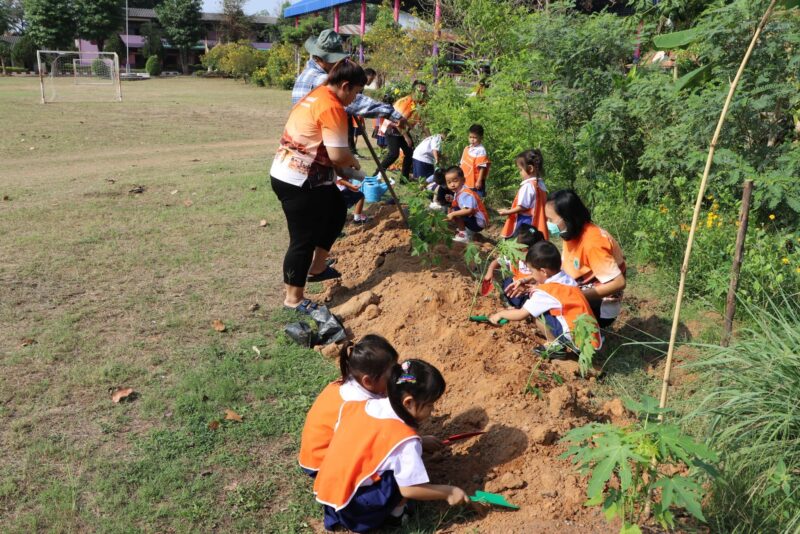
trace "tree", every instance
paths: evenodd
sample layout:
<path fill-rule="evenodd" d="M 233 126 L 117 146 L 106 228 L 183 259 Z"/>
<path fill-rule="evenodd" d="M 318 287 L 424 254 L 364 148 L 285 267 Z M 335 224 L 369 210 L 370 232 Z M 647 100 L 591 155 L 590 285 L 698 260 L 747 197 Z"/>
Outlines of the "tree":
<path fill-rule="evenodd" d="M 120 0 L 73 0 L 78 20 L 78 34 L 80 38 L 96 42 L 98 50 L 103 50 L 105 41 L 111 34 L 121 28 L 124 19 L 123 15 L 124 5 Z"/>
<path fill-rule="evenodd" d="M 301 47 L 310 35 L 317 36 L 320 32 L 329 26 L 321 16 L 317 15 L 312 17 L 303 18 L 297 27 L 292 26 L 288 27 L 284 26 L 282 33 L 282 39 L 288 44 L 294 45 L 295 49 L 295 58 L 297 75 L 301 69 Z"/>
<path fill-rule="evenodd" d="M 27 22 L 27 33 L 38 47 L 50 49 L 60 49 L 73 47 L 77 28 L 74 14 L 72 8 L 72 3 L 68 0 L 24 0 L 25 18 Z"/>
<path fill-rule="evenodd" d="M 249 39 L 252 33 L 251 19 L 244 14 L 243 7 L 247 0 L 222 0 L 223 13 L 223 17 L 219 27 L 220 40 L 226 42 L 234 42 Z"/>
<path fill-rule="evenodd" d="M 105 41 L 103 51 L 108 52 L 112 52 L 117 54 L 122 64 L 127 63 L 126 58 L 125 60 L 127 51 L 125 44 L 118 34 L 114 33 Z"/>
<path fill-rule="evenodd" d="M 0 35 L 4 34 L 10 28 L 11 20 L 11 15 L 6 1 L 0 1 Z"/>
<path fill-rule="evenodd" d="M 155 8 L 160 23 L 164 29 L 168 40 L 171 45 L 179 49 L 181 66 L 184 74 L 189 74 L 188 55 L 189 51 L 198 41 L 202 36 L 203 32 L 201 24 L 201 0 L 165 0 L 163 4 Z"/>
<path fill-rule="evenodd" d="M 156 56 L 163 59 L 163 46 L 162 42 L 163 32 L 156 22 L 146 22 L 140 28 L 140 33 L 144 39 L 144 44 L 141 51 L 145 58 Z"/>
<path fill-rule="evenodd" d="M 369 56 L 369 65 L 388 79 L 399 79 L 416 76 L 430 56 L 433 42 L 433 36 L 431 31 L 422 29 L 414 30 L 404 30 L 394 21 L 392 11 L 387 8 L 381 8 L 375 22 L 364 37 L 364 44 Z"/>
<path fill-rule="evenodd" d="M 22 0 L 0 0 L 0 18 L 5 17 L 5 28 L 0 20 L 0 33 L 3 33 L 3 31 L 20 34 L 24 32 L 25 23 L 24 16 L 24 9 L 22 4 Z"/>
<path fill-rule="evenodd" d="M 129 8 L 142 8 L 153 9 L 164 3 L 164 0 L 129 0 L 128 5 Z"/>
<path fill-rule="evenodd" d="M 12 62 L 15 67 L 24 67 L 32 70 L 34 65 L 36 62 L 36 54 L 37 46 L 30 34 L 26 34 L 19 39 L 14 45 L 11 50 L 11 58 Z"/>
<path fill-rule="evenodd" d="M 6 62 L 10 61 L 11 57 L 11 48 L 8 43 L 4 41 L 0 41 L 0 67 L 2 70 L 2 74 L 5 75 L 6 73 Z"/>

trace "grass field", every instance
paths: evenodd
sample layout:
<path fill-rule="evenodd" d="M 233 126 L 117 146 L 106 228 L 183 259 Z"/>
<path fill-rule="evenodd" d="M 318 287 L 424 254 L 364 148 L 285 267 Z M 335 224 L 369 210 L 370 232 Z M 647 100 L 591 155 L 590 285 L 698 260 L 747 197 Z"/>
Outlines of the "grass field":
<path fill-rule="evenodd" d="M 315 511 L 304 479 L 295 472 L 294 445 L 306 407 L 332 372 L 332 367 L 302 349 L 281 345 L 275 336 L 281 317 L 273 312 L 280 304 L 280 263 L 286 243 L 283 216 L 267 184 L 267 169 L 289 108 L 289 92 L 258 89 L 226 80 L 169 79 L 124 84 L 124 103 L 38 104 L 38 80 L 31 78 L 0 78 L 0 197 L 0 332 L 0 450 L 0 524 L 5 532 L 297 531 Z M 110 392 L 119 387 L 134 387 L 137 399 L 113 405 Z M 226 408 L 243 415 L 242 423 L 223 420 Z M 221 334 L 211 327 L 216 318 L 228 328 Z"/>

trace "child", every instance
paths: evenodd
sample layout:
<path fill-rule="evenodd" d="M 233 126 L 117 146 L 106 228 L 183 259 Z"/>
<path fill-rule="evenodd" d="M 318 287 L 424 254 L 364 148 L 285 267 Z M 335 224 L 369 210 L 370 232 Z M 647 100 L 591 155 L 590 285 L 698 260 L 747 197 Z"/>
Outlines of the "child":
<path fill-rule="evenodd" d="M 490 164 L 487 153 L 482 144 L 482 140 L 484 135 L 484 130 L 482 126 L 478 124 L 473 124 L 469 129 L 469 144 L 463 151 L 460 166 L 463 172 L 467 187 L 477 192 L 481 198 L 485 197 L 485 182 L 488 175 Z"/>
<path fill-rule="evenodd" d="M 358 343 L 345 345 L 340 352 L 339 365 L 342 377 L 325 387 L 319 395 L 308 412 L 302 433 L 299 460 L 300 467 L 313 478 L 319 469 L 334 433 L 334 429 L 341 408 L 345 401 L 360 401 L 370 399 L 377 399 L 385 396 L 389 374 L 398 361 L 398 353 L 386 339 L 377 335 L 370 334 L 363 337 Z"/>
<path fill-rule="evenodd" d="M 469 242 L 473 233 L 479 233 L 485 228 L 488 222 L 488 213 L 479 194 L 465 185 L 465 178 L 461 167 L 453 166 L 445 171 L 445 178 L 447 187 L 453 194 L 453 198 L 450 211 L 447 216 L 448 221 L 454 221 L 458 229 L 453 241 L 465 243 Z"/>
<path fill-rule="evenodd" d="M 425 179 L 432 175 L 436 169 L 440 167 L 441 153 L 441 144 L 448 134 L 445 129 L 442 133 L 430 136 L 422 140 L 414 149 L 412 163 L 412 174 L 415 180 Z"/>
<path fill-rule="evenodd" d="M 527 266 L 524 260 L 519 260 L 517 266 L 513 265 L 509 259 L 505 258 L 497 258 L 488 267 L 484 280 L 491 282 L 493 278 L 495 270 L 500 266 L 501 261 L 506 264 L 507 269 L 511 272 L 511 276 L 504 278 L 502 282 L 502 286 L 508 301 L 514 308 L 520 309 L 528 298 L 527 287 L 522 282 L 530 278 L 532 274 L 531 270 Z M 539 242 L 545 240 L 543 234 L 535 228 L 527 224 L 521 224 L 516 239 L 518 243 L 524 247 L 521 251 L 524 255 L 534 245 Z"/>
<path fill-rule="evenodd" d="M 337 175 L 336 184 L 342 195 L 348 209 L 354 206 L 353 213 L 353 222 L 357 224 L 364 224 L 369 220 L 367 216 L 362 214 L 365 198 L 359 187 L 350 182 L 350 179 L 359 179 L 363 180 L 365 176 L 363 172 L 354 170 L 350 177 L 345 177 Z M 360 173 L 358 176 L 354 173 Z"/>
<path fill-rule="evenodd" d="M 430 416 L 435 403 L 445 391 L 445 380 L 435 367 L 421 360 L 410 360 L 393 368 L 388 384 L 388 398 L 344 403 L 334 435 L 314 483 L 316 500 L 324 505 L 324 528 L 329 531 L 340 528 L 356 532 L 365 532 L 389 524 L 400 524 L 407 500 L 445 500 L 451 505 L 470 503 L 464 490 L 454 486 L 431 484 L 422 457 L 422 443 L 417 431 L 418 426 Z"/>
<path fill-rule="evenodd" d="M 533 278 L 537 283 L 530 297 L 520 310 L 512 309 L 496 312 L 489 317 L 489 321 L 493 324 L 504 318 L 511 321 L 519 321 L 531 317 L 538 318 L 537 329 L 547 339 L 548 345 L 536 347 L 537 351 L 546 351 L 550 345 L 573 345 L 572 332 L 576 319 L 583 314 L 594 317 L 590 306 L 574 279 L 561 270 L 561 255 L 557 247 L 548 241 L 541 241 L 530 248 L 526 257 L 526 262 Z M 601 346 L 601 339 L 598 331 L 592 343 L 598 350 Z"/>
<path fill-rule="evenodd" d="M 546 187 L 543 180 L 543 159 L 540 149 L 530 149 L 517 155 L 516 162 L 522 180 L 521 184 L 510 209 L 502 209 L 497 212 L 508 217 L 501 233 L 501 237 L 510 238 L 517 234 L 521 224 L 532 225 L 543 234 L 545 240 L 549 239 L 545 209 L 547 197 Z"/>
<path fill-rule="evenodd" d="M 442 210 L 446 209 L 452 204 L 453 196 L 446 184 L 445 175 L 445 171 L 441 169 L 436 169 L 433 174 L 433 175 L 427 178 L 428 185 L 427 189 L 433 193 L 433 199 L 428 208 L 432 210 Z"/>

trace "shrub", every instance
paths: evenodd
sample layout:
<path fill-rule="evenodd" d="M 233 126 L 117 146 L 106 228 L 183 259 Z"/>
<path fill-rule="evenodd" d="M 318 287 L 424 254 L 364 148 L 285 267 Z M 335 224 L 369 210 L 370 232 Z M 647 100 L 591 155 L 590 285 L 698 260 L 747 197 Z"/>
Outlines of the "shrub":
<path fill-rule="evenodd" d="M 218 44 L 208 53 L 204 55 L 201 61 L 204 66 L 236 78 L 248 79 L 260 68 L 266 66 L 268 60 L 269 52 L 261 51 L 253 48 L 248 41 L 235 42 L 237 43 Z"/>
<path fill-rule="evenodd" d="M 159 76 L 162 71 L 161 59 L 157 56 L 150 56 L 147 60 L 145 65 L 145 69 L 147 73 L 151 76 Z"/>
<path fill-rule="evenodd" d="M 36 63 L 36 55 L 37 47 L 31 36 L 27 35 L 23 35 L 14 45 L 11 52 L 11 58 L 15 67 L 23 67 L 29 70 L 33 70 Z"/>
<path fill-rule="evenodd" d="M 295 57 L 293 47 L 285 44 L 277 44 L 268 51 L 266 65 L 260 68 L 254 72 L 251 81 L 256 84 L 262 86 L 271 86 L 283 89 L 291 89 L 295 80 Z"/>
<path fill-rule="evenodd" d="M 697 383 L 706 385 L 692 401 L 697 407 L 688 420 L 692 423 L 703 422 L 707 424 L 707 438 L 712 446 L 724 452 L 722 476 L 713 491 L 712 512 L 717 532 L 796 532 L 800 527 L 800 410 L 797 399 L 800 388 L 800 308 L 795 295 L 783 292 L 762 298 L 770 303 L 764 307 L 747 306 L 745 310 L 750 327 L 740 330 L 729 347 L 708 347 L 700 359 L 687 367 L 698 374 Z"/>

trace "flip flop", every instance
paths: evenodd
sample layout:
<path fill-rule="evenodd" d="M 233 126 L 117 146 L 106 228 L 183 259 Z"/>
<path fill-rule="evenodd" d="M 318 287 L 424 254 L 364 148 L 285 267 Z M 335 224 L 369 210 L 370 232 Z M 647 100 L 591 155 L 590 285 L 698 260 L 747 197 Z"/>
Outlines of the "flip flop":
<path fill-rule="evenodd" d="M 340 278 L 342 274 L 334 268 L 330 266 L 326 266 L 325 270 L 320 273 L 316 274 L 310 274 L 307 278 L 307 282 L 320 282 L 333 279 Z"/>
<path fill-rule="evenodd" d="M 319 305 L 309 299 L 304 299 L 301 303 L 294 307 L 284 305 L 284 309 L 289 310 L 295 311 L 302 314 L 308 315 L 319 307 Z"/>
<path fill-rule="evenodd" d="M 325 263 L 327 267 L 333 266 L 337 262 L 337 258 L 328 258 Z"/>

